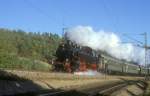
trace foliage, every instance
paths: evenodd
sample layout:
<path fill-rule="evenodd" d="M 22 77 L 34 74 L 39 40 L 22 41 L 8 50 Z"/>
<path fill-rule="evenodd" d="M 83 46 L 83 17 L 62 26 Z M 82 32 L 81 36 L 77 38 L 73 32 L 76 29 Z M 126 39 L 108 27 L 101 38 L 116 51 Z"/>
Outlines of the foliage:
<path fill-rule="evenodd" d="M 53 54 L 55 54 L 56 49 L 61 39 L 57 34 L 48 33 L 48 32 L 41 33 L 37 32 L 38 33 L 28 32 L 28 33 L 21 30 L 16 30 L 0 29 L 0 68 L 19 68 L 31 70 L 34 69 L 34 70 L 38 69 L 39 70 L 44 70 L 42 69 L 41 69 L 41 65 L 44 69 L 45 64 L 41 63 L 41 61 L 45 62 L 50 64 L 51 60 L 54 58 Z M 45 70 L 47 70 L 46 68 Z"/>

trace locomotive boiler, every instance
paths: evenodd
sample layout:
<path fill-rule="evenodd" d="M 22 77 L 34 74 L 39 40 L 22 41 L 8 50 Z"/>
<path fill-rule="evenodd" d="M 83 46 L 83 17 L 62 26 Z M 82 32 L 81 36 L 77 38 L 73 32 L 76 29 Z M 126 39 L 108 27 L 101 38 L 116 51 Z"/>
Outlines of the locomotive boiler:
<path fill-rule="evenodd" d="M 56 59 L 54 65 L 54 69 L 55 71 L 72 72 L 84 71 L 91 70 L 97 70 L 97 66 L 99 62 L 99 55 L 95 52 L 97 51 L 92 50 L 90 47 L 84 46 L 81 47 L 74 43 L 69 40 L 65 40 L 67 41 L 61 43 L 56 51 Z"/>

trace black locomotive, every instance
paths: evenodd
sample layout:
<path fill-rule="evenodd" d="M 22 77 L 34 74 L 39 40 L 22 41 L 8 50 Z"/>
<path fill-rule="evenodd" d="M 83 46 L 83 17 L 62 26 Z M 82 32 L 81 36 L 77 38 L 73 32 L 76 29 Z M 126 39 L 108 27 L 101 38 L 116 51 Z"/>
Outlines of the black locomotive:
<path fill-rule="evenodd" d="M 99 62 L 99 57 L 97 53 L 89 47 L 85 46 L 78 46 L 78 45 L 74 43 L 69 40 L 66 40 L 66 41 L 60 44 L 56 52 L 56 55 L 57 59 L 55 61 L 54 66 L 54 70 L 58 71 L 71 72 L 80 71 L 93 70 L 97 70 L 97 65 Z"/>

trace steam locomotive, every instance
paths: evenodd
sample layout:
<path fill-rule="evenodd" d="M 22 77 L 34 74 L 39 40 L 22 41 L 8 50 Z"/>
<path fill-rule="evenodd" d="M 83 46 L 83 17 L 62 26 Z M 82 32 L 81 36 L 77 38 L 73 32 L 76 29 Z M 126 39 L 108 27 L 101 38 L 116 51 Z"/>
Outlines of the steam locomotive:
<path fill-rule="evenodd" d="M 56 71 L 67 72 L 71 73 L 74 72 L 83 71 L 92 70 L 97 71 L 102 73 L 111 74 L 128 75 L 142 75 L 149 74 L 149 69 L 144 67 L 140 65 L 137 65 L 129 63 L 129 62 L 114 58 L 110 56 L 94 50 L 89 47 L 85 46 L 79 46 L 78 44 L 74 43 L 69 40 L 64 40 L 66 41 L 61 43 L 56 51 L 56 59 L 53 65 L 54 65 L 54 70 Z"/>
<path fill-rule="evenodd" d="M 89 47 L 85 46 L 82 47 L 77 45 L 78 44 L 73 43 L 69 40 L 68 39 L 65 43 L 61 43 L 58 48 L 56 52 L 56 55 L 57 59 L 55 61 L 54 66 L 54 70 L 59 71 L 69 72 L 82 71 L 93 70 L 97 70 L 97 66 L 99 62 L 99 57 L 97 53 Z"/>

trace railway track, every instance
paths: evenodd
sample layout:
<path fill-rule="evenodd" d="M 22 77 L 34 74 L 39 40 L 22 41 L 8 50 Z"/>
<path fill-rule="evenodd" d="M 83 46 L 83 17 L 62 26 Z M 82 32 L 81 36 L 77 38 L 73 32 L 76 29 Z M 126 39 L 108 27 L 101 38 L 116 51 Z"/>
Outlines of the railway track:
<path fill-rule="evenodd" d="M 47 93 L 40 94 L 37 96 L 111 96 L 111 94 L 117 91 L 122 90 L 122 89 L 127 87 L 127 86 L 139 84 L 143 84 L 143 81 L 128 81 L 126 82 L 121 82 L 117 84 L 108 85 L 106 86 L 102 86 L 98 88 L 91 90 L 90 90 L 86 92 L 82 92 L 74 90 L 63 91 L 59 91 Z"/>
<path fill-rule="evenodd" d="M 127 81 L 129 82 L 121 83 L 117 84 L 108 86 L 98 90 L 99 89 L 95 90 L 98 92 L 92 92 L 94 93 L 87 95 L 90 96 L 112 96 L 112 95 L 112 94 L 121 90 L 123 90 L 129 86 L 136 85 L 143 85 L 139 87 L 142 87 L 143 93 L 145 88 L 146 90 L 146 83 L 145 85 L 144 81 Z M 114 96 L 115 96 L 117 95 L 113 95 Z M 140 96 L 142 96 L 141 94 Z"/>
<path fill-rule="evenodd" d="M 107 89 L 103 90 L 101 90 L 100 93 L 99 91 L 97 95 L 104 95 L 108 96 L 117 90 L 119 90 L 127 86 L 127 84 L 118 84 L 120 85 L 113 86 Z"/>

